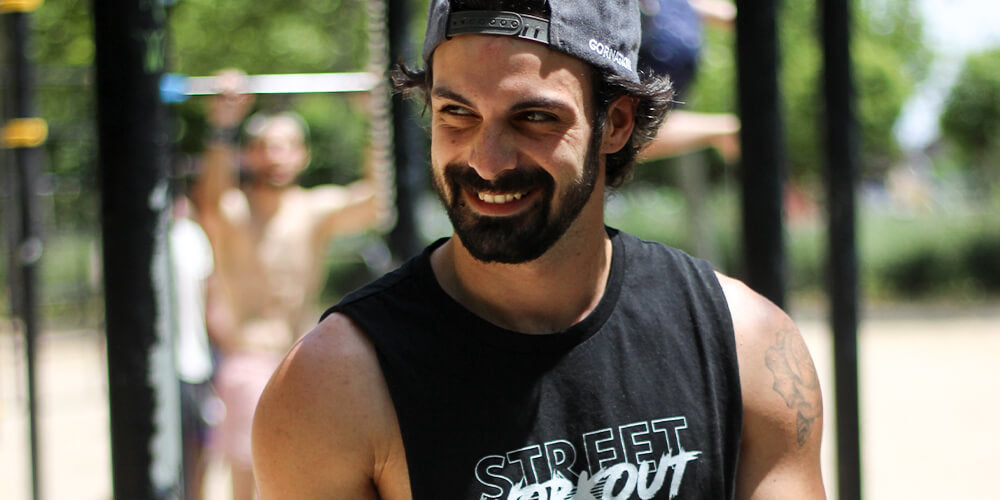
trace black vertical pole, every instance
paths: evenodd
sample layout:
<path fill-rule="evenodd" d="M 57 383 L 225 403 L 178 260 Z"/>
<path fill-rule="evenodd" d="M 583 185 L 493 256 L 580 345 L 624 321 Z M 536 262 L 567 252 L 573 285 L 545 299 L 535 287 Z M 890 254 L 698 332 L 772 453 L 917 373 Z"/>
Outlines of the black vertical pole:
<path fill-rule="evenodd" d="M 424 132 L 412 102 L 406 100 L 397 93 L 392 100 L 394 155 L 396 163 L 396 203 L 397 219 L 395 227 L 389 236 L 389 246 L 396 260 L 404 260 L 422 251 L 422 244 L 417 225 L 417 205 L 421 191 L 426 183 L 426 153 L 424 144 Z M 410 41 L 412 32 L 409 27 L 412 15 L 412 0 L 388 0 L 389 60 L 392 65 L 401 60 L 412 63 L 414 50 Z"/>
<path fill-rule="evenodd" d="M 850 8 L 848 0 L 823 0 L 821 4 L 824 53 L 824 87 L 826 118 L 826 159 L 829 230 L 828 264 L 831 305 L 831 320 L 834 339 L 834 358 L 836 393 L 838 473 L 838 490 L 841 500 L 861 499 L 861 483 L 857 343 L 858 311 L 858 269 L 855 236 L 855 209 L 854 190 L 858 161 L 857 132 L 854 111 L 852 64 L 850 54 Z"/>
<path fill-rule="evenodd" d="M 158 84 L 163 71 L 165 43 L 165 14 L 161 0 L 93 0 L 95 38 L 100 164 L 99 176 L 102 193 L 103 266 L 106 300 L 106 315 L 113 492 L 117 499 L 160 499 L 181 497 L 181 442 L 179 424 L 179 393 L 169 333 L 169 274 L 166 239 L 170 197 L 167 192 L 168 136 L 165 123 L 165 108 L 160 102 Z"/>
<path fill-rule="evenodd" d="M 778 85 L 779 59 L 777 26 L 778 0 L 737 0 L 737 60 L 742 153 L 742 207 L 743 217 L 744 279 L 749 286 L 780 306 L 784 306 L 786 269 L 782 207 L 783 203 L 784 160 L 780 94 Z"/>
<path fill-rule="evenodd" d="M 22 322 L 25 341 L 29 422 L 29 439 L 31 486 L 32 497 L 36 499 L 40 496 L 35 365 L 37 336 L 40 332 L 37 310 L 39 263 L 42 254 L 43 244 L 38 206 L 37 188 L 41 165 L 41 150 L 37 147 L 14 147 L 13 152 L 16 174 L 16 195 L 19 199 L 19 213 L 17 234 L 13 257 L 14 267 L 11 274 L 15 285 L 13 296 L 13 312 Z M 34 75 L 28 58 L 29 18 L 26 12 L 14 12 L 5 14 L 9 39 L 11 78 L 10 108 L 14 118 L 32 118 L 36 113 L 34 101 Z"/>

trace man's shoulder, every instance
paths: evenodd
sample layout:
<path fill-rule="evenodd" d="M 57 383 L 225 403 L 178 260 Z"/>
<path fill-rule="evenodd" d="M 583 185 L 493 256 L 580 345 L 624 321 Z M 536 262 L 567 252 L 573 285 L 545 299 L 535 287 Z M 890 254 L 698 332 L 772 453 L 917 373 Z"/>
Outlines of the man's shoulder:
<path fill-rule="evenodd" d="M 347 316 L 339 314 L 331 314 L 300 339 L 290 350 L 274 374 L 260 400 L 257 419 L 270 422 L 283 421 L 308 428 L 314 423 L 323 422 L 335 428 L 364 428 L 365 422 L 358 421 L 356 413 L 345 408 L 364 408 L 371 404 L 372 388 L 381 384 L 381 374 L 374 348 L 368 339 Z"/>
<path fill-rule="evenodd" d="M 623 246 L 628 253 L 641 257 L 648 257 L 652 255 L 669 256 L 667 257 L 689 261 L 696 261 L 701 260 L 680 249 L 660 241 L 646 239 L 634 234 L 612 228 L 608 228 L 608 232 L 611 238 L 620 240 Z"/>
<path fill-rule="evenodd" d="M 345 390 L 347 394 L 336 394 L 342 397 L 349 396 L 350 382 L 356 382 L 360 375 L 379 373 L 374 350 L 367 338 L 353 322 L 345 315 L 334 313 L 329 315 L 296 343 L 290 350 L 272 379 L 268 390 L 283 398 L 300 398 L 314 407 L 319 402 L 319 411 L 323 411 L 322 402 L 329 401 L 328 397 Z"/>
<path fill-rule="evenodd" d="M 417 268 L 420 263 L 415 261 L 419 256 L 410 260 L 393 270 L 388 272 L 377 278 L 348 293 L 335 304 L 323 313 L 321 320 L 334 313 L 341 313 L 367 301 L 376 300 L 390 294 L 401 285 L 408 282 L 419 275 Z"/>
<path fill-rule="evenodd" d="M 819 464 L 819 451 L 822 432 L 823 406 L 820 384 L 809 350 L 797 326 L 781 308 L 739 281 L 720 274 L 719 279 L 730 306 L 736 340 L 744 418 L 744 442 L 741 452 L 741 464 L 747 464 L 741 471 L 740 481 L 747 490 L 763 484 L 758 492 L 793 492 L 797 498 L 822 498 L 822 485 Z"/>
<path fill-rule="evenodd" d="M 249 220 L 250 214 L 249 202 L 244 191 L 235 187 L 227 189 L 220 195 L 218 209 L 220 214 L 226 219 L 232 221 L 244 221 Z"/>
<path fill-rule="evenodd" d="M 737 336 L 742 345 L 765 343 L 770 342 L 776 332 L 790 325 L 794 327 L 794 323 L 782 309 L 738 279 L 726 275 L 720 272 L 715 272 L 729 306 Z"/>
<path fill-rule="evenodd" d="M 677 278 L 679 273 L 692 277 L 698 277 L 696 281 L 710 284 L 714 289 L 715 273 L 715 266 L 709 261 L 703 258 L 693 256 L 685 251 L 662 242 L 653 240 L 647 240 L 635 235 L 609 228 L 609 233 L 613 239 L 621 240 L 620 246 L 624 251 L 626 264 L 631 270 L 639 269 L 648 270 L 650 277 L 662 278 L 666 277 L 671 281 Z"/>
<path fill-rule="evenodd" d="M 422 252 L 410 258 L 403 264 L 345 295 L 338 303 L 326 310 L 321 319 L 335 312 L 342 312 L 362 303 L 399 296 L 399 300 L 408 300 L 417 301 L 428 293 L 428 288 L 437 286 L 430 267 L 429 256 L 431 251 L 441 245 L 447 239 L 441 239 L 429 246 Z"/>
<path fill-rule="evenodd" d="M 274 374 L 258 403 L 254 420 L 253 441 L 255 468 L 261 469 L 263 482 L 272 493 L 292 487 L 301 489 L 301 498 L 314 497 L 334 491 L 360 492 L 369 489 L 374 472 L 372 466 L 384 452 L 386 438 L 395 434 L 395 418 L 374 349 L 368 340 L 346 315 L 332 314 L 301 339 L 289 352 Z M 298 477 L 309 469 L 308 477 Z"/>

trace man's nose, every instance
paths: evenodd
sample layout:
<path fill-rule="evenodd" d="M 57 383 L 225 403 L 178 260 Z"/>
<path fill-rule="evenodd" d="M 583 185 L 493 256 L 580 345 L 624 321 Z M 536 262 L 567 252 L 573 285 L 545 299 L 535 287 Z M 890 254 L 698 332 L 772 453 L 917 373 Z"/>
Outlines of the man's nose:
<path fill-rule="evenodd" d="M 495 179 L 502 174 L 505 170 L 514 169 L 517 163 L 517 155 L 514 138 L 511 131 L 504 124 L 484 124 L 477 133 L 470 152 L 469 165 L 485 180 L 490 181 Z"/>

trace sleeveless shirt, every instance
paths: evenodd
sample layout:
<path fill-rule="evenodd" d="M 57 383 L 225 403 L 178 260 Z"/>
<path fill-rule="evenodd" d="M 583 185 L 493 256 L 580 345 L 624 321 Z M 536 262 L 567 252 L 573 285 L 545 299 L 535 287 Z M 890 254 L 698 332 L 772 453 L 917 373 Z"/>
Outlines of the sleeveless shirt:
<path fill-rule="evenodd" d="M 602 300 L 585 319 L 559 334 L 529 335 L 506 330 L 485 321 L 454 301 L 439 285 L 430 266 L 429 254 L 446 240 L 440 240 L 395 271 L 349 295 L 325 313 L 340 312 L 353 319 L 372 341 L 398 417 L 414 499 L 722 499 L 733 498 L 741 429 L 742 407 L 733 328 L 727 303 L 711 265 L 677 250 L 608 228 L 614 248 L 609 278 Z"/>

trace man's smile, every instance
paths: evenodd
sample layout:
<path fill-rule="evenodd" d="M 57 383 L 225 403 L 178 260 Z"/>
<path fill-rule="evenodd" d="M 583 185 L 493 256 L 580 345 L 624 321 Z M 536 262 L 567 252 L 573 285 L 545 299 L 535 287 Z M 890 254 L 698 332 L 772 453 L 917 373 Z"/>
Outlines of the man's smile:
<path fill-rule="evenodd" d="M 486 192 L 478 192 L 477 195 L 479 199 L 487 203 L 494 204 L 498 204 L 509 203 L 516 200 L 519 200 L 526 194 L 522 192 L 502 194 L 502 193 L 493 194 Z"/>
<path fill-rule="evenodd" d="M 533 205 L 541 190 L 537 188 L 533 189 L 523 189 L 514 191 L 478 190 L 468 187 L 462 188 L 464 201 L 473 211 L 483 216 L 500 217 L 517 215 L 525 211 L 528 207 Z"/>

